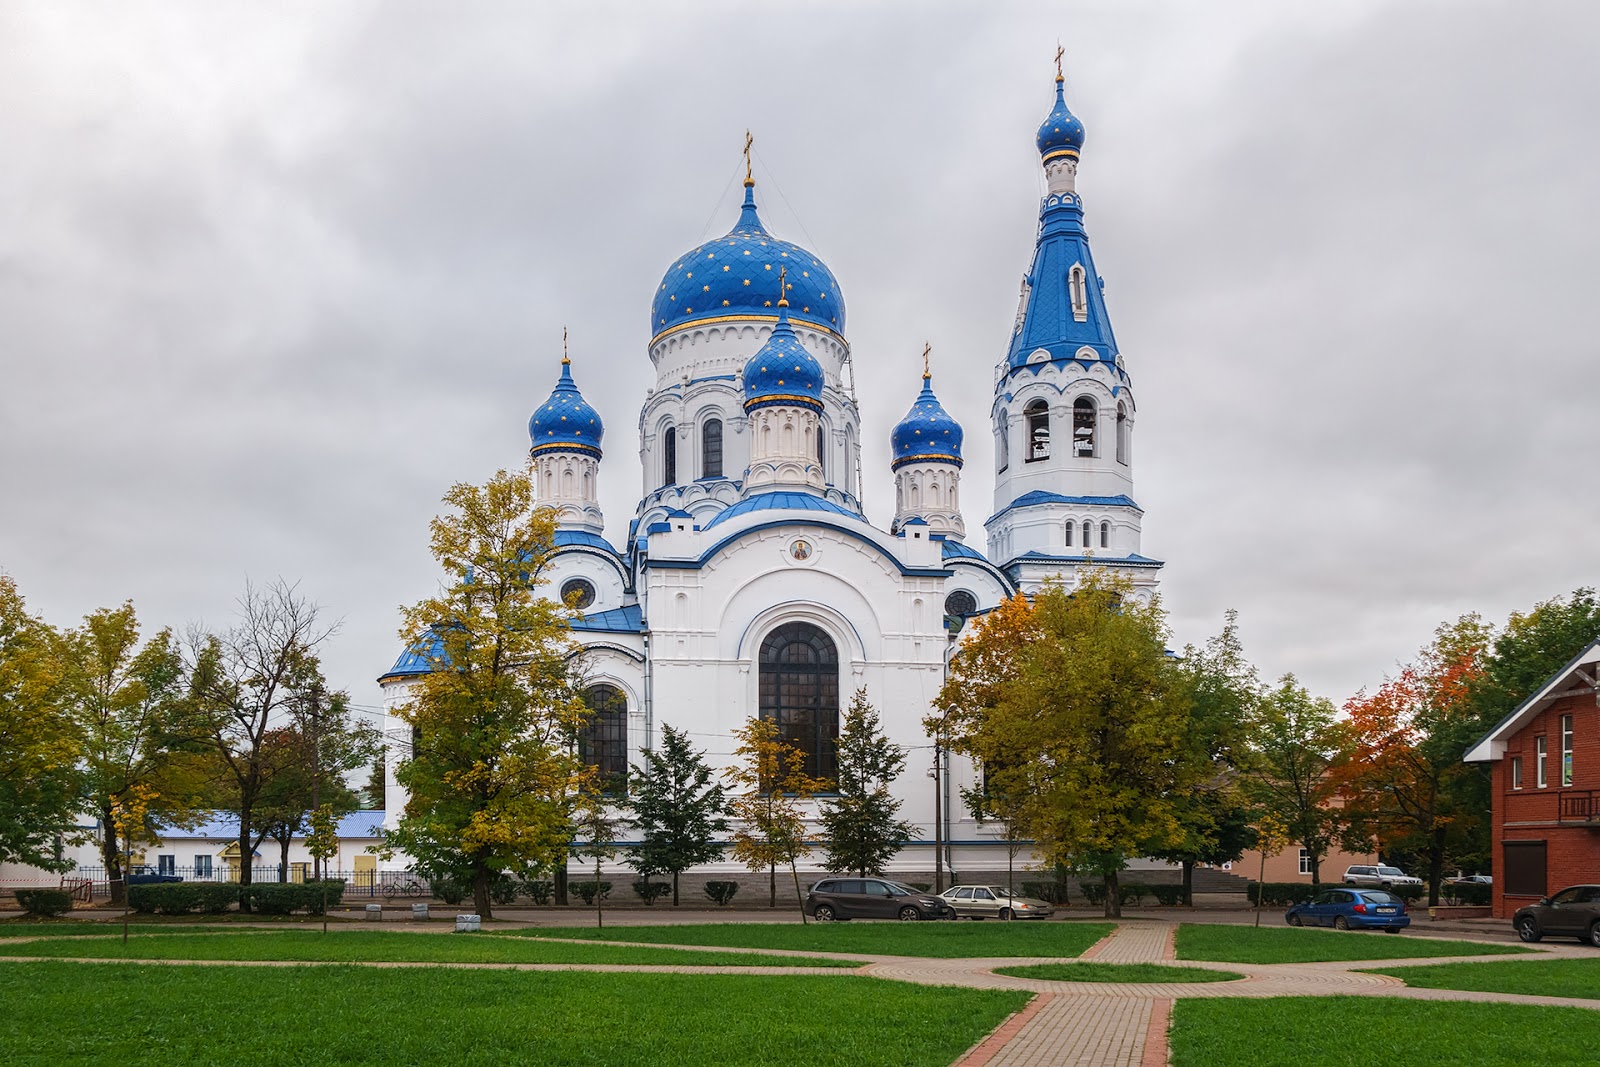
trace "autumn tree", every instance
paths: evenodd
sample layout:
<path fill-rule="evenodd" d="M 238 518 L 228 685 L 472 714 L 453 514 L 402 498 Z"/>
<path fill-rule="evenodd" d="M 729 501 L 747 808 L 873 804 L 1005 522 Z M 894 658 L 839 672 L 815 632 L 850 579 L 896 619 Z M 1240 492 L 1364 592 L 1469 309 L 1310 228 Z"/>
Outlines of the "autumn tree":
<path fill-rule="evenodd" d="M 797 870 L 798 858 L 808 854 L 814 843 L 808 831 L 802 803 L 829 786 L 828 780 L 811 777 L 806 771 L 806 753 L 782 739 L 776 723 L 753 717 L 733 734 L 738 743 L 734 754 L 740 760 L 725 771 L 733 798 L 729 809 L 735 824 L 731 853 L 751 871 L 769 871 L 770 905 L 776 907 L 776 872 L 779 866 L 788 866 L 793 877 L 798 903 L 803 904 Z"/>
<path fill-rule="evenodd" d="M 603 927 L 603 901 L 605 894 L 601 889 L 603 861 L 614 858 L 622 852 L 622 846 L 618 843 L 628 823 L 615 808 L 615 797 L 609 796 L 599 788 L 590 787 L 578 794 L 573 811 L 573 827 L 579 839 L 571 854 L 576 858 L 591 860 L 594 864 L 594 881 L 597 928 Z"/>
<path fill-rule="evenodd" d="M 1166 649 L 1168 634 L 1159 600 L 1141 601 L 1124 578 L 1091 569 L 1071 592 L 1055 584 L 1044 587 L 1030 605 L 1019 597 L 976 623 L 972 646 L 958 650 L 937 703 L 952 748 L 1012 774 L 1011 794 L 1024 799 L 1021 815 L 1045 864 L 1063 863 L 1099 874 L 1104 885 L 1106 915 L 1120 916 L 1119 873 L 1129 857 L 1172 846 L 1180 839 L 1180 801 L 1203 770 L 1192 765 L 1183 737 L 1189 711 L 1187 692 Z"/>
<path fill-rule="evenodd" d="M 1476 732 L 1476 720 L 1470 690 L 1480 673 L 1491 632 L 1477 615 L 1468 615 L 1454 623 L 1440 626 L 1428 648 L 1372 693 L 1358 692 L 1345 706 L 1350 747 L 1349 758 L 1335 770 L 1342 799 L 1355 831 L 1376 843 L 1383 852 L 1408 851 L 1426 861 L 1430 905 L 1437 905 L 1446 862 L 1464 845 L 1470 849 L 1471 832 L 1484 813 L 1459 803 L 1465 792 L 1457 783 L 1476 772 L 1460 758 Z"/>
<path fill-rule="evenodd" d="M 273 733 L 289 721 L 308 694 L 325 687 L 316 651 L 335 628 L 319 621 L 320 609 L 281 578 L 264 589 L 249 584 L 238 602 L 238 622 L 220 635 L 197 630 L 187 640 L 186 663 L 194 711 L 203 724 L 199 731 L 215 759 L 221 781 L 222 807 L 237 817 L 241 885 L 252 884 L 251 858 L 262 837 L 257 812 L 277 776 L 295 767 L 284 755 Z"/>
<path fill-rule="evenodd" d="M 664 725 L 660 747 L 643 749 L 643 765 L 633 767 L 631 806 L 640 840 L 626 861 L 646 879 L 658 874 L 671 874 L 674 906 L 679 904 L 679 877 L 685 869 L 720 859 L 725 847 L 717 838 L 727 829 L 726 800 L 722 787 L 715 781 L 703 753 L 695 751 L 685 733 Z"/>
<path fill-rule="evenodd" d="M 0 574 L 0 863 L 22 863 L 54 871 L 68 870 L 72 863 L 61 856 L 60 845 L 75 838 L 81 783 L 79 763 L 83 748 L 82 734 L 70 711 L 65 684 L 67 669 L 60 635 L 42 619 L 30 614 L 13 578 Z"/>
<path fill-rule="evenodd" d="M 99 819 L 102 861 L 115 903 L 121 903 L 125 889 L 120 858 L 139 845 L 156 840 L 157 823 L 183 825 L 207 805 L 210 768 L 195 735 L 204 725 L 194 717 L 187 696 L 188 683 L 179 644 L 170 630 L 161 630 L 141 645 L 139 623 L 131 601 L 117 608 L 97 610 L 84 619 L 82 626 L 65 634 L 66 695 L 83 738 L 82 803 Z M 120 823 L 134 834 L 118 842 L 116 813 L 130 809 L 123 799 L 138 789 L 143 820 L 135 822 L 124 816 Z"/>
<path fill-rule="evenodd" d="M 1286 839 L 1308 850 L 1313 885 L 1320 884 L 1320 864 L 1332 847 L 1348 837 L 1350 819 L 1338 802 L 1339 783 L 1331 771 L 1347 758 L 1347 741 L 1333 704 L 1325 698 L 1314 698 L 1292 675 L 1285 675 L 1276 687 L 1261 696 L 1248 723 L 1251 748 L 1251 773 L 1241 779 L 1242 790 L 1263 817 L 1282 827 Z"/>
<path fill-rule="evenodd" d="M 555 514 L 535 507 L 529 471 L 499 472 L 483 486 L 456 484 L 443 499 L 451 510 L 430 524 L 430 550 L 446 575 L 440 593 L 404 611 L 403 638 L 426 649 L 433 670 L 417 678 L 397 714 L 413 728 L 415 740 L 395 777 L 410 793 L 396 830 L 386 835 L 386 847 L 411 854 L 423 872 L 471 884 L 476 911 L 491 918 L 490 885 L 501 875 L 564 861 L 571 833 L 570 803 L 593 773 L 577 756 L 571 741 L 588 715 L 576 691 L 566 607 L 541 594 L 554 547 Z"/>
<path fill-rule="evenodd" d="M 822 802 L 820 843 L 826 851 L 828 869 L 853 872 L 861 876 L 882 873 L 884 866 L 916 832 L 916 826 L 897 817 L 902 801 L 893 796 L 889 786 L 904 769 L 907 751 L 882 732 L 879 716 L 868 697 L 865 687 L 858 688 L 843 716 L 837 741 L 836 795 Z"/>

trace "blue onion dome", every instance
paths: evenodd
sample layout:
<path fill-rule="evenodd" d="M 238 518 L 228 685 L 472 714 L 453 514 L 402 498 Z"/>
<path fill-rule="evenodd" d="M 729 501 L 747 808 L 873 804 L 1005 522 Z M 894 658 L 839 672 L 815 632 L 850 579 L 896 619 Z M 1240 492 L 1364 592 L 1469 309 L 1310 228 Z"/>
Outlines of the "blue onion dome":
<path fill-rule="evenodd" d="M 949 463 L 959 467 L 963 465 L 961 451 L 964 435 L 961 427 L 940 404 L 931 387 L 931 375 L 925 372 L 921 392 L 906 415 L 891 431 L 892 469 L 897 470 L 902 466 L 915 462 Z"/>
<path fill-rule="evenodd" d="M 1056 100 L 1053 108 L 1038 130 L 1036 142 L 1044 164 L 1063 157 L 1077 158 L 1084 141 L 1084 128 L 1082 122 L 1068 110 L 1064 100 L 1064 80 L 1058 75 L 1056 82 Z"/>
<path fill-rule="evenodd" d="M 822 366 L 805 348 L 788 321 L 788 302 L 780 298 L 777 302 L 778 319 L 769 338 L 747 362 L 743 372 L 744 410 L 750 411 L 763 407 L 781 405 L 809 407 L 820 412 L 824 378 Z"/>
<path fill-rule="evenodd" d="M 528 421 L 532 456 L 547 452 L 576 452 L 600 458 L 603 424 L 597 412 L 582 396 L 572 377 L 570 360 L 563 357 L 561 377 L 549 398 Z"/>
<path fill-rule="evenodd" d="M 787 268 L 789 279 L 790 316 L 793 320 L 841 334 L 845 328 L 845 309 L 841 289 L 828 267 L 809 250 L 770 235 L 758 217 L 753 182 L 747 182 L 740 218 L 730 233 L 701 245 L 679 258 L 665 273 L 652 304 L 651 337 L 685 326 L 731 318 L 773 321 L 777 317 L 772 293 L 779 270 Z"/>

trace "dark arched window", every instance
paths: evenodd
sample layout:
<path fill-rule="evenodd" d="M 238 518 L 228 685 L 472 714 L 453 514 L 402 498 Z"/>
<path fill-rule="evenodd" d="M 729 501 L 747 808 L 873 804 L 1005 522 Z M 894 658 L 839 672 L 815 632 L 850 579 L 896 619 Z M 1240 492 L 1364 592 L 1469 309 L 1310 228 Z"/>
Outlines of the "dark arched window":
<path fill-rule="evenodd" d="M 627 768 L 627 701 L 622 691 L 612 684 L 598 684 L 585 689 L 582 700 L 592 713 L 579 732 L 579 756 L 584 763 L 597 769 L 602 789 L 607 792 L 622 792 L 625 787 Z"/>
<path fill-rule="evenodd" d="M 780 738 L 806 754 L 805 772 L 813 776 L 831 779 L 836 775 L 836 740 L 839 728 L 839 667 L 836 646 L 830 637 L 814 625 L 798 622 L 782 625 L 768 636 L 760 648 L 759 679 L 760 719 L 777 724 Z"/>
<path fill-rule="evenodd" d="M 713 418 L 706 421 L 702 427 L 702 478 L 721 477 L 723 473 L 723 425 L 720 419 Z"/>
<path fill-rule="evenodd" d="M 1009 429 L 1006 411 L 1002 410 L 997 418 L 996 425 L 998 439 L 997 446 L 997 473 L 1005 471 L 1009 465 Z"/>
<path fill-rule="evenodd" d="M 663 430 L 663 487 L 677 484 L 677 458 L 676 435 L 675 428 L 668 426 Z"/>
<path fill-rule="evenodd" d="M 1081 265 L 1075 265 L 1069 272 L 1068 284 L 1070 305 L 1075 321 L 1086 321 L 1088 312 L 1086 281 L 1085 271 Z"/>
<path fill-rule="evenodd" d="M 1044 400 L 1040 399 L 1029 403 L 1025 409 L 1025 421 L 1027 428 L 1026 461 L 1030 462 L 1048 459 L 1050 455 L 1050 422 L 1048 406 Z"/>
<path fill-rule="evenodd" d="M 1065 546 L 1072 547 L 1074 543 L 1074 533 L 1076 524 L 1074 520 L 1069 519 L 1065 525 Z"/>
<path fill-rule="evenodd" d="M 1116 417 L 1115 456 L 1117 462 L 1125 465 L 1129 462 L 1128 458 L 1127 421 L 1125 405 L 1119 401 L 1117 406 Z"/>
<path fill-rule="evenodd" d="M 1073 455 L 1079 457 L 1092 457 L 1096 455 L 1095 438 L 1097 412 L 1095 402 L 1087 397 L 1080 397 L 1073 404 Z"/>
<path fill-rule="evenodd" d="M 819 421 L 817 432 L 816 454 L 818 463 L 819 471 L 825 478 L 826 474 L 825 449 L 825 431 Z"/>
<path fill-rule="evenodd" d="M 1100 525 L 1100 547 L 1105 548 L 1109 547 L 1109 522 L 1103 521 Z"/>
<path fill-rule="evenodd" d="M 1082 536 L 1082 548 L 1089 549 L 1092 545 L 1092 529 L 1090 521 L 1084 521 L 1081 528 Z"/>

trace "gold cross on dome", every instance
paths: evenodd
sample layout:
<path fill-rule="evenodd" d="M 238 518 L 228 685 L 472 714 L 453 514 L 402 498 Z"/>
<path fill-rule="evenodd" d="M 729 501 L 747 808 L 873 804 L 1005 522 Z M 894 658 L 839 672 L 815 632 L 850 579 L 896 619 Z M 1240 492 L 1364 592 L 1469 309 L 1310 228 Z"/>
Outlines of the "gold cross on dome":
<path fill-rule="evenodd" d="M 923 378 L 926 380 L 931 378 L 930 363 L 931 343 L 925 342 L 925 346 L 923 354 L 924 368 Z"/>
<path fill-rule="evenodd" d="M 751 151 L 753 143 L 753 138 L 748 128 L 745 137 L 743 152 L 746 168 L 746 174 L 744 182 L 745 186 L 754 186 L 752 173 L 751 158 Z"/>
<path fill-rule="evenodd" d="M 1057 76 L 1056 80 L 1060 82 L 1064 80 L 1062 62 L 1064 54 L 1064 50 L 1058 39 L 1058 46 L 1055 57 L 1057 69 Z"/>
<path fill-rule="evenodd" d="M 570 364 L 570 359 L 568 353 L 568 329 L 564 324 L 563 329 L 563 364 Z"/>
<path fill-rule="evenodd" d="M 779 307 L 788 307 L 786 296 L 787 285 L 786 284 L 786 267 L 780 268 L 780 294 Z"/>

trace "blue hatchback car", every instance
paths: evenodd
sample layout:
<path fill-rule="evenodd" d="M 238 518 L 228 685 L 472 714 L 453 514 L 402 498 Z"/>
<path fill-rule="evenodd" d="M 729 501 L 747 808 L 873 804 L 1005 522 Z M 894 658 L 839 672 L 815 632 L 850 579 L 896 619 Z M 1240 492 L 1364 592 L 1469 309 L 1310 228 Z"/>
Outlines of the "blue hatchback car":
<path fill-rule="evenodd" d="M 1311 901 L 1291 907 L 1284 916 L 1290 926 L 1330 926 L 1339 930 L 1373 928 L 1395 933 L 1411 924 L 1404 901 L 1399 897 L 1386 891 L 1374 889 L 1341 888 L 1324 890 Z"/>

